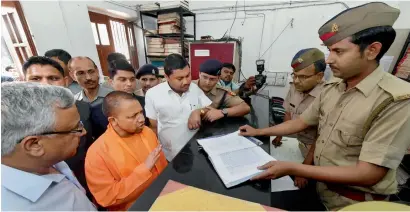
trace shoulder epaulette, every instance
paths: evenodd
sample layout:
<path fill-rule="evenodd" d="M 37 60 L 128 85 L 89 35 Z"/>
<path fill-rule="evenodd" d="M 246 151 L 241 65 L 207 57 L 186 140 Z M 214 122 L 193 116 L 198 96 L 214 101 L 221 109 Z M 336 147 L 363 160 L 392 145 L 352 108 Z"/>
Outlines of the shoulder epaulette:
<path fill-rule="evenodd" d="M 237 94 L 232 91 L 226 88 L 222 87 L 218 85 L 217 84 L 217 89 L 220 89 L 225 91 L 229 94 L 233 96 L 237 96 L 235 95 Z"/>
<path fill-rule="evenodd" d="M 378 84 L 381 88 L 392 96 L 394 101 L 397 101 L 406 99 L 410 99 L 410 83 L 409 83 L 394 76 L 388 73 L 386 73 L 383 77 L 378 83 Z"/>

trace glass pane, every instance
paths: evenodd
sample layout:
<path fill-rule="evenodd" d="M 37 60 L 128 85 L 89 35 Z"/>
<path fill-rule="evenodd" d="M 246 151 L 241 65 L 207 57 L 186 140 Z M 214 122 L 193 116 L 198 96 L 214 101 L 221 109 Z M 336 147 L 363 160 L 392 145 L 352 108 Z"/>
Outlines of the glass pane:
<path fill-rule="evenodd" d="M 106 24 L 98 24 L 98 29 L 101 41 L 101 45 L 110 45 L 110 44 L 107 28 Z"/>
<path fill-rule="evenodd" d="M 130 46 L 131 47 L 133 47 L 134 46 L 132 34 L 132 30 L 129 26 L 128 29 L 128 35 Z"/>
<path fill-rule="evenodd" d="M 110 20 L 110 22 L 113 38 L 114 43 L 115 51 L 124 54 L 126 57 L 128 61 L 130 58 L 127 41 L 126 33 L 124 24 L 120 22 Z"/>
<path fill-rule="evenodd" d="M 100 45 L 100 44 L 97 31 L 95 23 L 91 22 L 91 25 L 92 29 L 95 42 L 96 45 Z"/>

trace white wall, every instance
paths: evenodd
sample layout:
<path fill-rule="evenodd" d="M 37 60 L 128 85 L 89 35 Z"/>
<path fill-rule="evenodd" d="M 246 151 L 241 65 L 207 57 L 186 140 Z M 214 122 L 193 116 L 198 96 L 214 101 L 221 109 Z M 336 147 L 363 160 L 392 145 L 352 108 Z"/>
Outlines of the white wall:
<path fill-rule="evenodd" d="M 135 10 L 129 9 L 103 1 L 52 1 L 21 1 L 22 8 L 34 39 L 35 44 L 38 51 L 39 55 L 43 55 L 48 50 L 56 48 L 60 48 L 66 50 L 73 56 L 87 56 L 94 60 L 100 71 L 100 75 L 102 75 L 99 59 L 91 28 L 90 20 L 87 6 L 90 6 L 118 11 L 125 13 L 132 19 L 136 19 L 138 14 Z M 142 42 L 140 31 L 136 30 L 137 43 L 137 47 L 140 51 Z M 145 61 L 144 57 L 139 55 L 139 60 Z"/>
<path fill-rule="evenodd" d="M 242 71 L 246 77 L 257 74 L 255 62 L 258 58 L 278 36 L 293 17 L 293 25 L 288 27 L 273 45 L 269 51 L 262 57 L 266 62 L 265 67 L 267 71 L 278 72 L 286 71 L 291 72 L 290 62 L 294 55 L 301 49 L 315 47 L 327 52 L 326 48 L 322 46 L 317 31 L 327 20 L 345 9 L 344 4 L 319 5 L 315 6 L 267 11 L 260 11 L 265 9 L 281 8 L 290 5 L 259 6 L 261 7 L 247 7 L 246 10 L 259 10 L 259 12 L 247 12 L 246 21 L 244 12 L 243 1 L 238 1 L 237 17 L 230 33 L 231 37 L 239 37 L 243 38 L 242 53 Z M 190 9 L 197 13 L 197 39 L 204 35 L 212 35 L 215 39 L 221 38 L 226 31 L 230 28 L 235 15 L 234 8 L 236 1 L 219 1 L 218 4 L 210 4 L 204 1 L 190 1 Z M 401 15 L 394 26 L 396 28 L 410 28 L 409 16 L 410 12 L 410 2 L 405 2 L 389 1 L 388 4 L 401 9 Z M 274 96 L 285 97 L 288 90 L 288 86 L 284 87 L 268 86 L 265 89 L 269 90 L 269 95 Z M 276 1 L 245 1 L 245 5 L 270 4 L 276 4 L 281 3 Z M 259 49 L 263 25 L 263 20 L 262 16 L 248 15 L 252 13 L 263 13 L 265 17 L 264 33 L 263 33 L 261 49 Z M 349 1 L 345 3 L 351 8 L 367 2 Z M 224 9 L 203 10 L 203 8 L 212 7 L 222 7 L 227 6 L 232 7 Z M 192 31 L 191 22 L 187 22 L 188 31 Z M 325 4 L 331 2 L 321 2 L 319 3 L 307 3 L 310 4 Z M 216 13 L 219 11 L 230 11 L 232 12 Z M 205 12 L 211 12 L 207 14 L 199 14 Z M 292 4 L 293 7 L 299 4 Z"/>
<path fill-rule="evenodd" d="M 267 71 L 279 72 L 284 71 L 291 72 L 290 61 L 296 52 L 304 48 L 316 47 L 326 52 L 326 48 L 322 47 L 317 31 L 322 24 L 345 8 L 342 4 L 320 5 L 288 9 L 279 9 L 290 5 L 277 5 L 284 1 L 248 1 L 238 1 L 237 17 L 230 34 L 233 38 L 243 37 L 242 60 L 242 71 L 246 77 L 256 74 L 255 60 L 262 54 L 277 37 L 293 17 L 293 24 L 287 28 L 262 58 L 266 60 L 266 66 Z M 74 56 L 90 56 L 98 65 L 100 64 L 91 29 L 87 6 L 113 10 L 125 13 L 139 25 L 139 16 L 135 9 L 116 5 L 105 1 L 21 1 L 22 7 L 35 42 L 39 55 L 52 48 L 61 48 L 66 50 Z M 235 15 L 234 11 L 235 1 L 194 1 L 190 0 L 190 7 L 197 15 L 197 39 L 204 35 L 210 35 L 216 38 L 221 38 L 226 31 L 230 28 Z M 398 1 L 387 1 L 388 4 L 401 10 L 401 14 L 394 27 L 398 29 L 410 29 L 410 2 Z M 135 27 L 139 64 L 145 64 L 142 30 Z M 278 87 L 268 86 L 265 90 L 269 90 L 270 96 L 285 96 L 289 87 Z M 247 7 L 246 21 L 243 6 L 244 2 L 247 6 L 261 4 L 277 4 L 272 6 Z M 359 6 L 367 1 L 347 1 L 346 4 L 350 7 Z M 119 1 L 115 3 L 131 6 L 145 2 L 138 1 L 126 2 Z M 187 31 L 192 33 L 191 21 L 187 20 Z M 223 9 L 203 10 L 208 7 L 227 7 Z M 324 1 L 322 2 L 311 2 L 307 4 L 327 4 L 332 2 Z M 256 16 L 255 12 L 265 15 L 265 21 L 264 25 L 262 15 Z M 220 11 L 228 11 L 223 13 L 215 13 L 199 14 L 206 12 L 217 12 Z M 291 6 L 299 6 L 294 0 Z M 262 30 L 264 26 L 264 32 L 261 43 Z M 274 8 L 278 10 L 265 11 Z"/>

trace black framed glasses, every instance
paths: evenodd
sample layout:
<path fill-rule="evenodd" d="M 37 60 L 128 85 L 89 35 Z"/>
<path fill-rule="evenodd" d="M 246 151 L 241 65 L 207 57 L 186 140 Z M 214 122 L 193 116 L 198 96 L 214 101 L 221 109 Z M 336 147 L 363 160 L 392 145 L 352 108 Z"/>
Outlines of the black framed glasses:
<path fill-rule="evenodd" d="M 46 132 L 39 134 L 36 135 L 45 135 L 62 134 L 68 134 L 72 133 L 77 134 L 81 134 L 84 130 L 84 126 L 81 120 L 78 125 L 78 127 L 76 127 L 76 129 L 68 131 L 64 131 L 50 132 Z M 16 143 L 21 143 L 22 140 L 21 140 Z"/>
<path fill-rule="evenodd" d="M 77 126 L 76 129 L 68 131 L 64 131 L 50 132 L 45 132 L 38 135 L 45 135 L 60 134 L 65 134 L 76 133 L 74 134 L 78 133 L 82 133 L 84 129 L 84 124 L 83 126 L 82 120 L 81 122 L 80 120 L 78 128 Z"/>
<path fill-rule="evenodd" d="M 291 75 L 293 78 L 294 79 L 298 79 L 302 81 L 307 79 L 311 77 L 316 75 L 316 74 L 305 76 L 307 75 L 299 75 L 299 76 L 294 74 L 293 72 Z"/>

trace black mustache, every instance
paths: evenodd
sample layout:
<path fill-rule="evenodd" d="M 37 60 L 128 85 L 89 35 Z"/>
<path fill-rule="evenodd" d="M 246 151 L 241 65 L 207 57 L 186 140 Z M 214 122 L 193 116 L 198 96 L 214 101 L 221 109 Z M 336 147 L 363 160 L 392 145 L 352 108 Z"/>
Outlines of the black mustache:
<path fill-rule="evenodd" d="M 86 84 L 95 83 L 95 81 L 93 80 L 88 80 L 84 83 Z"/>

